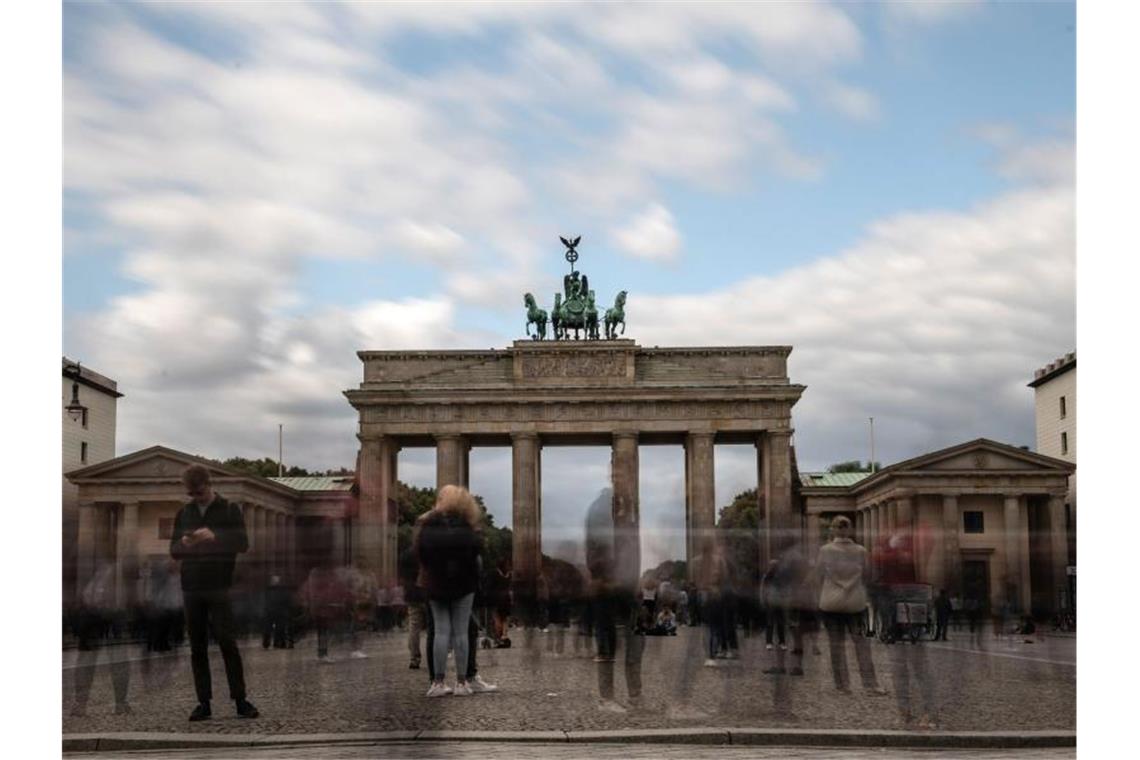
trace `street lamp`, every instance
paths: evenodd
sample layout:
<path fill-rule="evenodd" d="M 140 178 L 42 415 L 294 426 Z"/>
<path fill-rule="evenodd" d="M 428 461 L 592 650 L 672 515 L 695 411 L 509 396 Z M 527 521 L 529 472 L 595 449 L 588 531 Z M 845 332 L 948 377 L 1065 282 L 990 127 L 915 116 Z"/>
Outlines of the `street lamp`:
<path fill-rule="evenodd" d="M 72 397 L 70 402 L 65 408 L 65 410 L 72 421 L 77 422 L 86 414 L 87 408 L 81 404 L 78 395 L 78 383 L 77 381 L 81 374 L 80 364 L 76 363 L 75 365 L 66 367 L 64 371 L 65 376 L 73 378 L 72 391 Z"/>

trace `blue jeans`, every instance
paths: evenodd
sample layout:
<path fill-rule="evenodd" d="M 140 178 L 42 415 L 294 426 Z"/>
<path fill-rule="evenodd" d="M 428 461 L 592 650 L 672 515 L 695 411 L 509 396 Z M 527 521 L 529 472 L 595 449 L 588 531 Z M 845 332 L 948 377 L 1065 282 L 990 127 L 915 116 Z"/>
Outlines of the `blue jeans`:
<path fill-rule="evenodd" d="M 474 598 L 474 593 L 469 593 L 461 597 L 449 600 L 429 599 L 434 625 L 433 658 L 434 675 L 437 681 L 442 681 L 446 670 L 447 655 L 450 648 L 454 653 L 458 680 L 465 681 L 467 664 L 469 655 L 468 638 L 468 624 L 471 615 Z"/>

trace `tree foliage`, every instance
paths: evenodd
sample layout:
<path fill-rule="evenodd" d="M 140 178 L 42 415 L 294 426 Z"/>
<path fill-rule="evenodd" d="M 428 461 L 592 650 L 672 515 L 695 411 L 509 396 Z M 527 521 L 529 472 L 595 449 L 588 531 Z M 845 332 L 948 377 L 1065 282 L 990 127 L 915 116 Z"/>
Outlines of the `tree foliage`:
<path fill-rule="evenodd" d="M 839 473 L 853 473 L 877 471 L 883 467 L 878 461 L 873 463 L 869 461 L 865 464 L 859 460 L 848 460 L 850 461 L 839 462 L 828 467 L 827 472 L 832 474 Z"/>
<path fill-rule="evenodd" d="M 253 460 L 242 457 L 232 457 L 220 463 L 226 468 L 251 475 L 267 478 L 278 477 L 278 462 L 268 457 L 257 460 Z M 296 466 L 284 467 L 284 477 L 304 477 L 316 474 L 304 468 Z"/>
<path fill-rule="evenodd" d="M 758 583 L 760 575 L 759 564 L 759 528 L 761 512 L 757 489 L 749 489 L 736 495 L 730 504 L 720 510 L 717 528 L 735 584 L 741 589 L 746 589 Z"/>

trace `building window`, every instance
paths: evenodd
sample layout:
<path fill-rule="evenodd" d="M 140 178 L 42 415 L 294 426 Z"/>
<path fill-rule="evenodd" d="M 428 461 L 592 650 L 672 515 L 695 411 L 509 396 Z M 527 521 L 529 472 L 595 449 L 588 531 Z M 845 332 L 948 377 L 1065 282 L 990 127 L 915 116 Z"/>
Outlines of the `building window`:
<path fill-rule="evenodd" d="M 81 413 L 81 422 L 82 428 L 87 429 L 88 427 L 88 409 L 84 408 Z"/>
<path fill-rule="evenodd" d="M 172 538 L 174 525 L 174 518 L 159 518 L 158 523 L 158 538 L 162 540 L 169 540 Z"/>
<path fill-rule="evenodd" d="M 80 455 L 80 459 L 81 463 L 86 463 L 88 458 L 88 446 L 87 442 L 81 442 Z"/>
<path fill-rule="evenodd" d="M 963 515 L 964 525 L 964 532 L 976 534 L 984 533 L 984 513 L 981 511 L 964 511 Z"/>
<path fill-rule="evenodd" d="M 1059 400 L 1059 406 L 1060 418 L 1063 419 L 1067 416 L 1066 397 L 1062 395 Z"/>
<path fill-rule="evenodd" d="M 1068 442 L 1067 432 L 1061 432 L 1061 452 L 1063 455 L 1069 453 L 1069 449 Z"/>

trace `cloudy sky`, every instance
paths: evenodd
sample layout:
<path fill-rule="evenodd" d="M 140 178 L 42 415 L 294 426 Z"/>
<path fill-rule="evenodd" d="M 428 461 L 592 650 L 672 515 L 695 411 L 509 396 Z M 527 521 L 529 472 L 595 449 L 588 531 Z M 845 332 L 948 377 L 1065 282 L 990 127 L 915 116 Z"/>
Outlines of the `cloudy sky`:
<path fill-rule="evenodd" d="M 553 294 L 566 267 L 557 235 L 582 235 L 580 266 L 603 299 L 628 289 L 627 335 L 644 345 L 791 344 L 790 377 L 808 388 L 795 410 L 796 450 L 802 470 L 868 455 L 868 417 L 875 417 L 877 457 L 886 463 L 981 436 L 1033 445 L 1032 370 L 1075 348 L 1074 161 L 1075 17 L 1072 3 L 726 4 L 722 5 L 165 3 L 64 5 L 64 351 L 120 383 L 119 454 L 157 443 L 218 458 L 276 456 L 277 424 L 286 425 L 286 462 L 315 469 L 353 464 L 355 416 L 340 392 L 360 382 L 359 349 L 503 347 L 523 334 L 522 292 Z M 543 480 L 547 541 L 575 534 L 589 499 L 564 496 L 604 485 L 608 454 L 601 450 L 545 449 Z M 642 493 L 650 560 L 670 554 L 681 519 L 680 448 L 642 448 Z M 472 489 L 485 494 L 499 522 L 509 522 L 509 454 L 503 449 L 474 452 Z M 739 447 L 717 447 L 717 500 L 722 504 L 755 481 L 754 453 Z M 407 451 L 400 460 L 403 478 L 427 485 L 434 474 L 432 451 Z"/>

